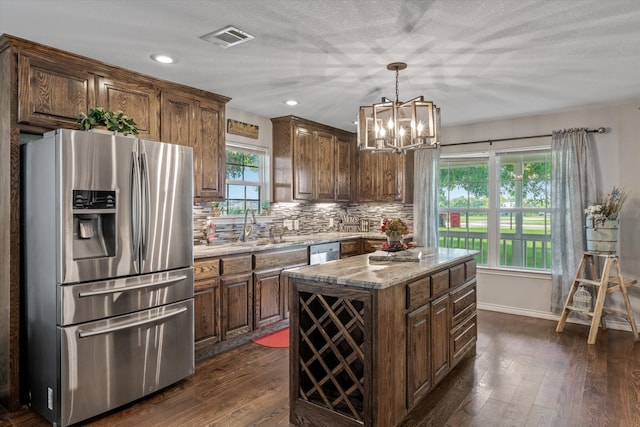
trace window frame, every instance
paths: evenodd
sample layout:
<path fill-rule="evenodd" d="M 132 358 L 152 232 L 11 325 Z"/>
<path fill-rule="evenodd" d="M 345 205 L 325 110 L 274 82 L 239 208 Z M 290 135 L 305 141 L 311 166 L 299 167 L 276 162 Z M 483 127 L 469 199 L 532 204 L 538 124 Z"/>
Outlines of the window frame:
<path fill-rule="evenodd" d="M 506 148 L 492 148 L 479 151 L 463 151 L 444 153 L 440 156 L 441 161 L 461 161 L 486 160 L 488 167 L 488 189 L 489 197 L 488 208 L 441 208 L 439 202 L 438 215 L 455 211 L 464 214 L 471 212 L 487 212 L 487 257 L 486 264 L 481 264 L 481 253 L 478 257 L 478 265 L 485 268 L 547 273 L 551 271 L 551 262 L 549 258 L 547 268 L 537 268 L 522 266 L 516 266 L 500 265 L 500 246 L 501 242 L 500 225 L 500 213 L 506 211 L 517 212 L 536 212 L 544 210 L 546 215 L 550 215 L 551 209 L 551 199 L 547 208 L 505 208 L 500 206 L 500 165 L 499 160 L 500 156 L 540 152 L 551 153 L 551 147 L 548 143 L 541 145 Z M 549 241 L 551 231 L 549 226 Z"/>
<path fill-rule="evenodd" d="M 228 190 L 227 185 L 254 185 L 259 187 L 259 208 L 256 214 L 261 212 L 264 204 L 270 203 L 270 165 L 271 167 L 270 150 L 262 146 L 236 142 L 234 141 L 226 141 L 225 145 L 225 190 Z M 229 180 L 226 177 L 226 151 L 240 151 L 245 153 L 258 155 L 258 171 L 259 181 Z M 240 217 L 245 214 L 234 214 L 228 215 L 223 215 L 228 218 Z M 228 191 L 226 191 L 225 204 L 229 198 Z"/>

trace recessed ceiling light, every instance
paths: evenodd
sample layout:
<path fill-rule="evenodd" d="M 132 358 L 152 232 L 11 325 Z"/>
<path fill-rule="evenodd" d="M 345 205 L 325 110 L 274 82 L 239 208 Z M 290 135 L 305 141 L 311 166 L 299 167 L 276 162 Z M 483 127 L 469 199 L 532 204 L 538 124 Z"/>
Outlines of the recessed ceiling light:
<path fill-rule="evenodd" d="M 170 64 L 178 62 L 177 60 L 173 58 L 166 55 L 160 54 L 154 54 L 150 56 L 152 60 L 165 64 Z"/>
<path fill-rule="evenodd" d="M 288 100 L 284 102 L 286 105 L 290 106 L 294 106 L 298 105 L 298 101 L 294 100 Z"/>

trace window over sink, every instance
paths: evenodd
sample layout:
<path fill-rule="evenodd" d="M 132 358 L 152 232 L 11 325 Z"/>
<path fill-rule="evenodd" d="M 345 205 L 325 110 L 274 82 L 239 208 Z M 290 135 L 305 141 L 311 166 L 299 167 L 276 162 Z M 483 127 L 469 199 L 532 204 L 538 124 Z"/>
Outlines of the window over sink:
<path fill-rule="evenodd" d="M 221 215 L 243 215 L 246 209 L 254 209 L 256 213 L 261 213 L 269 206 L 269 158 L 268 151 L 264 148 L 236 143 L 226 142 L 226 201 L 221 205 Z"/>

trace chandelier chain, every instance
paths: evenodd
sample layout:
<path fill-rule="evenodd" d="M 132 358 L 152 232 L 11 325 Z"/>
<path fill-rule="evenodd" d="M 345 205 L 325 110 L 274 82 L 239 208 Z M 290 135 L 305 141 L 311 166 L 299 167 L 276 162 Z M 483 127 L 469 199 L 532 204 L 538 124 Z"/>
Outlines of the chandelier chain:
<path fill-rule="evenodd" d="M 396 99 L 396 103 L 399 103 L 399 70 L 400 69 L 396 68 L 395 73 L 396 84 L 395 89 Z"/>

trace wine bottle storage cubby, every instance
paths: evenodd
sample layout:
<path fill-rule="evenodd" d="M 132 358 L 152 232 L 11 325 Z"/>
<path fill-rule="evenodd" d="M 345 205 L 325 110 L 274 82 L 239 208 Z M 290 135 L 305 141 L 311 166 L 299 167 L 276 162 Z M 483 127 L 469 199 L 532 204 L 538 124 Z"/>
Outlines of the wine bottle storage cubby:
<path fill-rule="evenodd" d="M 359 421 L 363 421 L 364 411 L 365 379 L 368 333 L 365 320 L 369 309 L 368 298 L 356 299 L 343 296 L 332 296 L 307 292 L 299 292 L 299 314 L 300 324 L 299 347 L 299 398 Z"/>

